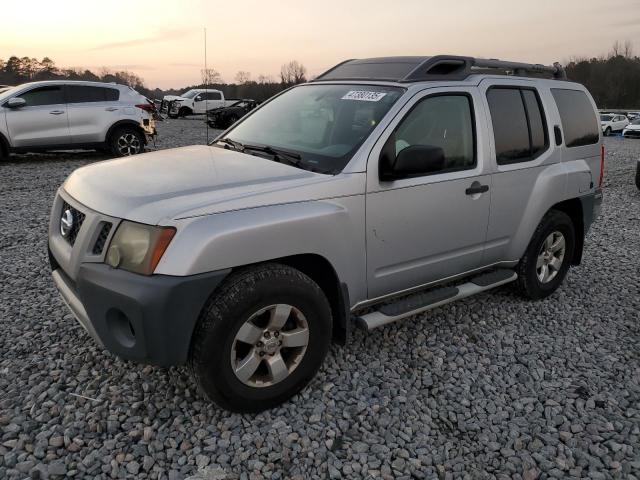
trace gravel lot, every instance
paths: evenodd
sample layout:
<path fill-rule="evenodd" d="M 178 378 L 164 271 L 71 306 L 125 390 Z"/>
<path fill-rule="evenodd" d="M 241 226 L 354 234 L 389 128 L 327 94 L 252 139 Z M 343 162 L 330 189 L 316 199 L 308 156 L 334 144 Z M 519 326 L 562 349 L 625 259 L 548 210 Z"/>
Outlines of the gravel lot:
<path fill-rule="evenodd" d="M 640 339 L 638 323 L 640 308 L 640 195 L 633 183 L 636 158 L 640 158 L 640 141 L 608 138 L 605 202 L 601 216 L 589 235 L 582 266 L 572 269 L 560 291 L 543 302 L 525 302 L 505 288 L 460 302 L 368 334 L 357 331 L 347 350 L 334 346 L 319 375 L 299 396 L 279 408 L 256 415 L 233 415 L 205 402 L 183 368 L 167 370 L 125 362 L 98 348 L 65 308 L 52 283 L 45 253 L 49 208 L 56 188 L 74 168 L 106 158 L 90 152 L 24 156 L 0 166 L 0 381 L 0 478 L 187 478 L 209 479 L 406 478 L 640 478 Z M 160 123 L 158 148 L 205 142 L 203 122 L 183 119 Z"/>

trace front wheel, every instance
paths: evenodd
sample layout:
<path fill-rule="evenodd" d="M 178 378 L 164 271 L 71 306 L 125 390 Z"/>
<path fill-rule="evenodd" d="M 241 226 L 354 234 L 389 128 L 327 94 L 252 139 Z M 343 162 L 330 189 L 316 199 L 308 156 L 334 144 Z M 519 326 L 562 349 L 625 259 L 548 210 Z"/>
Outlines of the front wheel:
<path fill-rule="evenodd" d="M 195 380 L 207 396 L 225 409 L 240 412 L 256 412 L 273 407 L 290 398 L 307 385 L 320 367 L 330 345 L 332 326 L 331 311 L 326 297 L 318 285 L 302 272 L 282 264 L 267 264 L 233 274 L 212 298 L 204 309 L 193 337 L 190 362 Z"/>
<path fill-rule="evenodd" d="M 117 128 L 112 134 L 109 141 L 109 146 L 112 154 L 119 157 L 135 155 L 143 152 L 145 141 L 143 134 L 135 128 L 128 126 Z"/>
<path fill-rule="evenodd" d="M 532 299 L 542 299 L 554 293 L 562 282 L 569 268 L 575 247 L 575 231 L 572 220 L 566 213 L 556 210 L 551 210 L 545 215 L 536 229 L 524 255 L 517 267 L 519 291 L 525 296 Z"/>
<path fill-rule="evenodd" d="M 611 128 L 610 127 L 606 127 L 605 131 L 604 132 L 604 136 L 610 136 L 612 132 Z"/>
<path fill-rule="evenodd" d="M 635 182 L 637 187 L 640 191 L 640 161 L 639 162 L 638 160 L 636 169 Z"/>

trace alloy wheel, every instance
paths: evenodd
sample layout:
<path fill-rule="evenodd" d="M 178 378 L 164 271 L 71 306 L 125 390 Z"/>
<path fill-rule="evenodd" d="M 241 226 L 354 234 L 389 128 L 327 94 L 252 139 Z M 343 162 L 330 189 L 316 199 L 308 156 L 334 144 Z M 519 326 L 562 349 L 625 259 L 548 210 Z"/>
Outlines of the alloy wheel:
<path fill-rule="evenodd" d="M 554 231 L 547 236 L 539 251 L 536 264 L 536 273 L 539 281 L 543 284 L 549 283 L 555 278 L 563 265 L 566 249 L 566 241 L 564 235 L 558 231 Z"/>
<path fill-rule="evenodd" d="M 290 376 L 293 371 L 299 366 L 306 352 L 309 341 L 309 329 L 307 319 L 301 311 L 288 304 L 276 304 L 261 309 L 250 316 L 237 332 L 234 339 L 231 351 L 231 365 L 235 375 L 244 384 L 253 387 L 269 387 L 281 382 Z"/>
<path fill-rule="evenodd" d="M 137 135 L 128 132 L 122 134 L 117 141 L 117 146 L 119 153 L 123 156 L 127 156 L 134 155 L 140 153 L 141 149 L 141 144 L 140 140 Z"/>

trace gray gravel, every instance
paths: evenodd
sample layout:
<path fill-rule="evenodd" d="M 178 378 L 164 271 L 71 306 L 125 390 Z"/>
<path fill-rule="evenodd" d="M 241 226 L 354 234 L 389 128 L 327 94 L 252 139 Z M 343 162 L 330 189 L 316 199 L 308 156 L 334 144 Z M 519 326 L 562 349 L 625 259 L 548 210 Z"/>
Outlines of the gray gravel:
<path fill-rule="evenodd" d="M 256 415 L 233 415 L 205 402 L 182 367 L 166 370 L 122 361 L 96 346 L 66 310 L 51 283 L 46 256 L 46 232 L 50 205 L 56 188 L 73 169 L 106 157 L 90 153 L 22 156 L 0 166 L 0 431 L 0 478 L 113 478 L 196 479 L 481 478 L 640 478 L 640 373 L 638 313 L 640 309 L 640 194 L 633 184 L 635 161 L 640 155 L 640 141 L 607 138 L 608 161 L 603 213 L 589 235 L 583 265 L 571 270 L 562 289 L 544 302 L 525 302 L 505 288 L 480 297 L 471 298 L 368 334 L 357 331 L 347 350 L 334 346 L 322 370 L 307 390 L 279 408 Z M 203 142 L 203 123 L 192 119 L 160 123 L 159 148 Z"/>

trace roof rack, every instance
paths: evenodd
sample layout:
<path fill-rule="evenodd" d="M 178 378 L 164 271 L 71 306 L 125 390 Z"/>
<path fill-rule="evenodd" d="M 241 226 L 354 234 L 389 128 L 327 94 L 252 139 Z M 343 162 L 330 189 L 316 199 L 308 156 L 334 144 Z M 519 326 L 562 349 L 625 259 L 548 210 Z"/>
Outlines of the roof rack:
<path fill-rule="evenodd" d="M 342 62 L 317 77 L 314 81 L 335 80 L 384 80 L 407 83 L 412 82 L 442 80 L 463 80 L 473 74 L 479 73 L 524 76 L 546 76 L 554 79 L 563 80 L 567 78 L 564 69 L 559 63 L 555 63 L 551 66 L 505 61 L 494 59 L 486 59 L 462 56 L 441 55 L 426 57 L 388 57 L 364 59 L 353 59 Z"/>

